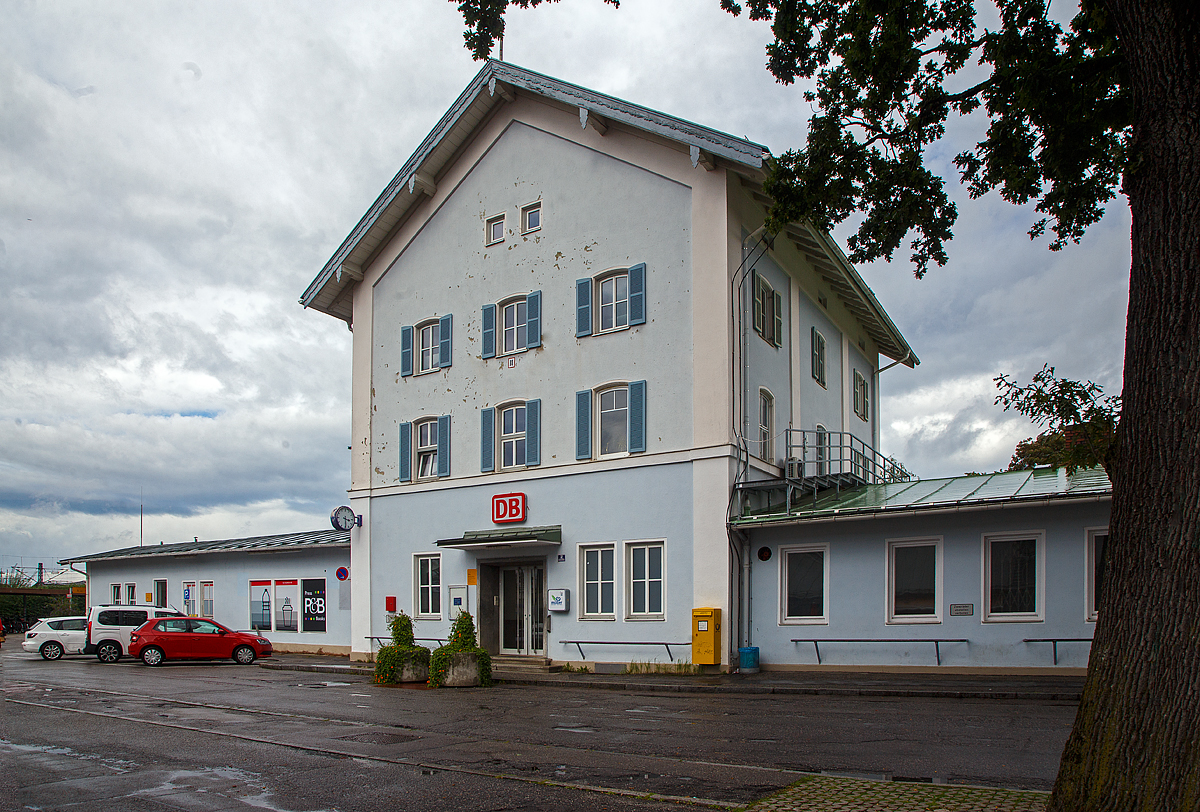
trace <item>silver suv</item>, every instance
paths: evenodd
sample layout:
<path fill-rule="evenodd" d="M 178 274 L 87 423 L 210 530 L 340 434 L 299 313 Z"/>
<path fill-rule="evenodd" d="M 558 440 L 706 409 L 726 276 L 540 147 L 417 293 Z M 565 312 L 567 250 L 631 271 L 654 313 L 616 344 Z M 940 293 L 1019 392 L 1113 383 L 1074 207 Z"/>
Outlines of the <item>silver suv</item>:
<path fill-rule="evenodd" d="M 95 654 L 102 663 L 116 663 L 129 648 L 129 634 L 152 618 L 171 617 L 184 617 L 182 613 L 175 609 L 142 605 L 93 605 L 89 610 L 86 631 L 86 639 L 83 654 Z"/>

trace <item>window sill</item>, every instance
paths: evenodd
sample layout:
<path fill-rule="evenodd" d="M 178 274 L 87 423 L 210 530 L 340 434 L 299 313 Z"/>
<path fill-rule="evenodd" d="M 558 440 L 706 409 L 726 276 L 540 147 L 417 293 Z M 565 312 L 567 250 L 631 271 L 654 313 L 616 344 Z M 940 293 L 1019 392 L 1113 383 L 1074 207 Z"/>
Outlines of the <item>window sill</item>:
<path fill-rule="evenodd" d="M 627 331 L 631 329 L 631 325 L 625 325 L 606 329 L 596 329 L 593 335 L 597 336 L 601 335 L 605 335 Z"/>
<path fill-rule="evenodd" d="M 420 621 L 441 621 L 443 616 L 439 615 L 426 615 L 416 614 L 413 616 L 413 620 Z"/>
<path fill-rule="evenodd" d="M 653 614 L 639 615 L 629 614 L 623 619 L 627 622 L 664 622 L 666 618 L 664 614 Z"/>
<path fill-rule="evenodd" d="M 526 347 L 509 351 L 502 351 L 497 353 L 496 358 L 505 358 L 520 355 L 527 352 L 531 348 Z"/>
<path fill-rule="evenodd" d="M 522 236 L 537 232 L 541 230 L 541 226 L 537 226 L 537 227 L 526 230 L 521 232 Z"/>
<path fill-rule="evenodd" d="M 983 623 L 1040 623 L 1044 622 L 1044 617 L 1035 615 L 993 615 L 985 615 L 982 620 Z"/>
<path fill-rule="evenodd" d="M 578 621 L 596 621 L 611 622 L 616 620 L 615 615 L 582 615 L 578 617 Z"/>
<path fill-rule="evenodd" d="M 503 243 L 506 240 L 502 239 L 490 241 L 485 241 L 485 247 L 489 247 Z"/>
<path fill-rule="evenodd" d="M 897 617 L 891 618 L 886 621 L 886 625 L 904 626 L 909 625 L 919 625 L 940 624 L 943 620 L 937 616 L 914 616 L 912 617 Z"/>
<path fill-rule="evenodd" d="M 813 378 L 814 381 L 824 389 L 827 389 L 827 384 L 819 379 L 815 378 Z"/>
<path fill-rule="evenodd" d="M 790 625 L 799 626 L 826 625 L 830 624 L 827 617 L 816 617 L 814 618 L 785 618 L 780 620 L 780 625 L 788 626 Z"/>

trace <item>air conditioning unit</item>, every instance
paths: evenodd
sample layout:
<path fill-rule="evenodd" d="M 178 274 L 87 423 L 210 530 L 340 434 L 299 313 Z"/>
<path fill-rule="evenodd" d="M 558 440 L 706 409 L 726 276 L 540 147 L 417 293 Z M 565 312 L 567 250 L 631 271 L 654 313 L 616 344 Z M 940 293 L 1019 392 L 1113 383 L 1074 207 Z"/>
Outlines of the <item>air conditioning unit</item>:
<path fill-rule="evenodd" d="M 796 459 L 790 459 L 786 461 L 785 472 L 786 479 L 792 479 L 796 480 L 803 479 L 804 475 L 804 461 Z"/>

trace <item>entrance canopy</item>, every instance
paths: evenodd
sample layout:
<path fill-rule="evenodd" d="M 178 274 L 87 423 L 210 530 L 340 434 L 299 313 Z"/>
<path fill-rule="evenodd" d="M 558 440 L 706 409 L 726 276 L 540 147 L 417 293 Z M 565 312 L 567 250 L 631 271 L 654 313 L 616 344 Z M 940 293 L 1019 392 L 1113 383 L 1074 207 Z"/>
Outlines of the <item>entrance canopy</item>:
<path fill-rule="evenodd" d="M 523 527 L 465 532 L 462 538 L 440 540 L 435 543 L 437 547 L 465 550 L 484 550 L 547 547 L 559 547 L 562 542 L 561 525 L 540 527 Z"/>

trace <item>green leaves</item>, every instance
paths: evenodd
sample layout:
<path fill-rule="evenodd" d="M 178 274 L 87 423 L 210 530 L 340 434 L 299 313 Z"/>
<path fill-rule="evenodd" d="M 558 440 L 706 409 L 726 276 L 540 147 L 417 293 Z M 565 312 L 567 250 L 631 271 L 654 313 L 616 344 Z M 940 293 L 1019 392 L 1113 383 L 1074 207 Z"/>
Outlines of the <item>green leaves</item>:
<path fill-rule="evenodd" d="M 544 3 L 556 2 L 559 0 L 462 0 L 457 4 L 467 26 L 463 36 L 468 49 L 475 60 L 483 60 L 489 58 L 497 40 L 502 39 L 504 32 L 504 15 L 510 5 L 524 9 L 536 7 Z M 604 0 L 615 7 L 619 7 L 619 0 Z"/>

